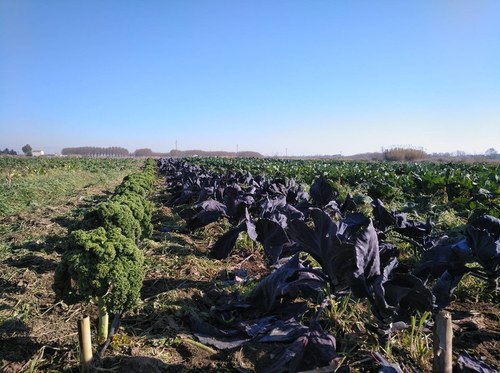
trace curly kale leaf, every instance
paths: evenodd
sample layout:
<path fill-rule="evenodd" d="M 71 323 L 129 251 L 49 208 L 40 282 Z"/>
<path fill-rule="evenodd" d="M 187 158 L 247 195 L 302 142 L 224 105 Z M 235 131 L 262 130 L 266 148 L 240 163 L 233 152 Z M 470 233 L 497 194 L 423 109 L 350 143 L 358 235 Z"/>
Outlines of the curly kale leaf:
<path fill-rule="evenodd" d="M 79 230 L 72 233 L 70 237 L 69 248 L 64 254 L 56 270 L 53 288 L 58 297 L 69 303 L 88 301 L 95 298 L 101 298 L 109 312 L 118 313 L 133 306 L 138 302 L 144 276 L 143 262 L 144 258 L 142 253 L 131 239 L 123 235 L 120 229 L 115 228 L 108 230 L 100 227 L 94 230 L 87 231 Z"/>

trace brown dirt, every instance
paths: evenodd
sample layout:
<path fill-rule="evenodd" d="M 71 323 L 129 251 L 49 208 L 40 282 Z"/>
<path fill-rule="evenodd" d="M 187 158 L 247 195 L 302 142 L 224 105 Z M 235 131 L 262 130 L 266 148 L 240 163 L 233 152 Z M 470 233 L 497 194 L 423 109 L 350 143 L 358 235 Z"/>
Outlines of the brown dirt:
<path fill-rule="evenodd" d="M 98 188 L 84 188 L 79 196 L 70 198 L 66 203 L 60 206 L 49 206 L 39 207 L 28 213 L 21 213 L 0 219 L 0 226 L 6 227 L 7 232 L 1 236 L 1 241 L 10 248 L 9 252 L 2 254 L 0 261 L 0 291 L 2 295 L 0 299 L 0 371 L 11 372 L 25 371 L 33 368 L 59 371 L 75 365 L 77 358 L 77 344 L 76 321 L 81 315 L 91 311 L 89 306 L 68 306 L 56 300 L 52 290 L 53 274 L 65 245 L 65 239 L 70 225 L 76 221 L 71 212 L 75 207 L 84 208 L 94 203 L 105 192 Z"/>
<path fill-rule="evenodd" d="M 454 334 L 453 344 L 455 352 L 462 351 L 466 351 L 476 358 L 484 361 L 493 366 L 500 368 L 500 308 L 496 305 L 492 303 L 455 303 L 450 306 L 450 311 L 452 315 Z"/>

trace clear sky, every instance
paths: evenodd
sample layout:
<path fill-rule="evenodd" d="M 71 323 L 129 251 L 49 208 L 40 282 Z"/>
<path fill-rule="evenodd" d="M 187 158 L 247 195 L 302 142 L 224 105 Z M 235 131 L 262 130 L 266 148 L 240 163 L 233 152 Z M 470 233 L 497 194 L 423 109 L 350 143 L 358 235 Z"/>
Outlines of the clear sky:
<path fill-rule="evenodd" d="M 427 152 L 452 152 L 458 150 L 479 154 L 492 147 L 500 152 L 500 1 L 465 0 L 379 1 L 275 1 L 161 0 L 125 1 L 2 0 L 0 4 L 0 148 L 20 149 L 26 143 L 49 152 L 59 152 L 65 146 L 123 146 L 131 151 L 145 147 L 158 151 L 170 151 L 177 143 L 179 149 L 227 150 L 253 150 L 268 155 L 350 154 L 375 151 L 396 145 L 423 147 Z"/>

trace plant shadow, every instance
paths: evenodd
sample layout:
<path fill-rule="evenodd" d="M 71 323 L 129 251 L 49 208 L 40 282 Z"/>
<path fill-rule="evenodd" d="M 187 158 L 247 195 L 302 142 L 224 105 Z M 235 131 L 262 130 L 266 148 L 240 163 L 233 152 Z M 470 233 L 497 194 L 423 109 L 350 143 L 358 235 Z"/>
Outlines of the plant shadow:
<path fill-rule="evenodd" d="M 49 272 L 53 272 L 57 266 L 56 262 L 53 261 L 34 254 L 28 254 L 21 257 L 15 258 L 10 258 L 6 259 L 3 263 L 9 266 L 19 268 L 28 268 L 32 270 L 38 274 L 41 274 Z"/>
<path fill-rule="evenodd" d="M 13 245 L 11 249 L 14 252 L 18 251 L 22 252 L 23 251 L 38 252 L 42 253 L 51 254 L 55 252 L 61 254 L 66 250 L 67 245 L 66 236 L 56 235 L 48 235 L 42 239 L 32 240 L 21 243 L 22 244 Z"/>
<path fill-rule="evenodd" d="M 0 360 L 11 363 L 24 362 L 30 359 L 41 348 L 41 344 L 35 341 L 28 335 L 30 330 L 24 322 L 16 318 L 8 319 L 0 324 Z"/>

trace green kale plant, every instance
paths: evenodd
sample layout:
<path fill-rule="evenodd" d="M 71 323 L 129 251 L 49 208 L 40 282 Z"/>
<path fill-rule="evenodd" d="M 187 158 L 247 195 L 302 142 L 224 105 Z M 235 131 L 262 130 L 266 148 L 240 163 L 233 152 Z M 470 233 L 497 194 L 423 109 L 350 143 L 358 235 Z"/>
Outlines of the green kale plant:
<path fill-rule="evenodd" d="M 100 204 L 86 215 L 83 223 L 82 224 L 82 228 L 89 230 L 99 227 L 105 228 L 106 230 L 114 228 L 120 228 L 123 235 L 135 241 L 138 240 L 142 233 L 141 225 L 128 205 L 117 201 L 110 200 Z"/>
<path fill-rule="evenodd" d="M 108 323 L 108 313 L 119 314 L 132 307 L 138 303 L 144 275 L 144 256 L 133 240 L 123 235 L 120 229 L 114 228 L 107 230 L 102 227 L 88 231 L 79 230 L 73 232 L 69 237 L 69 248 L 63 255 L 61 261 L 56 269 L 53 287 L 57 297 L 69 304 L 93 301 L 97 302 L 99 309 L 99 343 L 103 343 L 107 339 Z"/>
<path fill-rule="evenodd" d="M 153 229 L 151 222 L 153 207 L 152 203 L 140 195 L 130 192 L 114 195 L 111 199 L 111 201 L 127 206 L 131 211 L 135 219 L 139 222 L 141 229 L 142 233 L 142 237 L 150 237 L 152 233 Z"/>
<path fill-rule="evenodd" d="M 144 197 L 148 195 L 152 188 L 154 181 L 154 175 L 149 175 L 142 173 L 134 173 L 125 177 L 120 185 L 115 188 L 115 194 L 122 194 L 127 192 L 131 192 L 136 193 Z"/>

